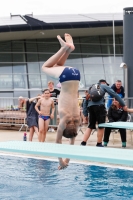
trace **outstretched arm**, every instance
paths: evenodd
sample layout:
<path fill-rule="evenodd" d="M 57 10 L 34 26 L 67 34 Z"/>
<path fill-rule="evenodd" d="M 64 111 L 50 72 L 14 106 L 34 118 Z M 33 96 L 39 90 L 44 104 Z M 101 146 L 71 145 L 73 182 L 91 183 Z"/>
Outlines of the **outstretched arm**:
<path fill-rule="evenodd" d="M 101 85 L 101 86 L 103 90 L 116 99 L 120 104 L 123 108 L 123 110 L 127 111 L 127 107 L 122 99 L 118 94 L 113 91 L 113 89 L 112 89 L 108 86 L 104 84 Z"/>
<path fill-rule="evenodd" d="M 29 101 L 30 103 L 34 101 L 36 99 L 40 99 L 41 97 L 42 96 L 38 96 L 36 97 L 30 98 Z"/>
<path fill-rule="evenodd" d="M 75 139 L 76 138 L 71 138 L 70 141 L 70 145 L 74 145 Z M 70 160 L 71 159 L 67 158 L 63 160 L 65 161 L 64 162 L 68 165 L 68 164 Z"/>
<path fill-rule="evenodd" d="M 60 121 L 57 131 L 56 143 L 57 143 L 61 144 L 62 142 L 62 140 L 63 132 L 66 127 L 66 122 L 64 118 L 62 119 L 60 119 Z M 66 168 L 68 165 L 68 163 L 64 162 L 66 161 L 61 158 L 58 158 L 59 162 L 58 170 L 59 169 L 60 170 Z"/>
<path fill-rule="evenodd" d="M 133 108 L 127 108 L 127 112 L 133 113 Z"/>

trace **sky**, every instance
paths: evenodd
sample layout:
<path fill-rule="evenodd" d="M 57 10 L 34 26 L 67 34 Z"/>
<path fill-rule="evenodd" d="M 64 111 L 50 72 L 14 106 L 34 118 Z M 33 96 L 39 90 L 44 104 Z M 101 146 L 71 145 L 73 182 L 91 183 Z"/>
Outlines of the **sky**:
<path fill-rule="evenodd" d="M 26 14 L 40 15 L 51 14 L 79 14 L 98 13 L 121 13 L 123 12 L 123 8 L 128 7 L 133 7 L 133 0 L 65 0 L 17 0 L 1 0 L 0 11 L 0 17 L 10 16 L 10 13 L 14 15 L 17 14 L 25 15 Z"/>

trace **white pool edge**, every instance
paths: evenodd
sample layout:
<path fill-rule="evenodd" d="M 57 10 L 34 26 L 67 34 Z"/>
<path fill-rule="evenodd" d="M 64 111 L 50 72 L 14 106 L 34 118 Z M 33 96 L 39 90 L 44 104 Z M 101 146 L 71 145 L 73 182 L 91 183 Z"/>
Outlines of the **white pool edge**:
<path fill-rule="evenodd" d="M 95 162 L 83 161 L 75 160 L 77 161 L 71 160 L 70 161 L 69 165 L 72 163 L 87 165 L 99 166 L 104 167 L 114 168 L 128 170 L 133 171 L 133 167 L 118 165 L 113 164 L 101 163 Z M 34 159 L 43 160 L 53 161 L 58 163 L 58 157 L 57 159 L 55 158 L 43 157 L 28 155 L 18 154 L 14 154 L 7 152 L 9 153 L 1 152 L 0 151 L 0 155 L 3 156 L 19 157 L 26 158 L 30 158 Z"/>

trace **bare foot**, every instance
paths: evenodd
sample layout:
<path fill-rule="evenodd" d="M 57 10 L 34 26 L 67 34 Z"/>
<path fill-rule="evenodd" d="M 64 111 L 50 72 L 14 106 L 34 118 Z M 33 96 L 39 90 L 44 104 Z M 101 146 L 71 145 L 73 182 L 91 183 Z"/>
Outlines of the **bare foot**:
<path fill-rule="evenodd" d="M 61 45 L 61 47 L 62 47 L 66 50 L 70 48 L 70 44 L 68 44 L 59 36 L 61 35 L 57 35 L 57 39 L 58 39 Z"/>
<path fill-rule="evenodd" d="M 71 51 L 72 51 L 76 48 L 75 47 L 73 43 L 73 40 L 70 34 L 66 33 L 64 35 L 66 43 L 71 45 L 70 46 Z"/>

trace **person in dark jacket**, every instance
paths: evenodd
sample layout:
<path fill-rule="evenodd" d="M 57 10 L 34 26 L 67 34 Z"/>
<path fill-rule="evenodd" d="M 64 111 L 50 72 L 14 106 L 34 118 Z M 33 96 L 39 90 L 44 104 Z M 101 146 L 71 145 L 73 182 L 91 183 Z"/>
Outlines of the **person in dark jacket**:
<path fill-rule="evenodd" d="M 36 110 L 35 111 L 35 106 L 39 98 L 40 100 L 41 96 L 42 95 L 39 95 L 36 97 L 31 98 L 26 101 L 26 108 L 27 120 L 27 124 L 29 128 L 30 132 L 29 137 L 29 141 L 32 141 L 34 133 L 35 132 L 36 132 L 38 136 L 39 132 L 38 134 L 38 114 Z"/>
<path fill-rule="evenodd" d="M 122 84 L 121 80 L 117 80 L 111 87 L 121 98 L 124 98 L 125 97 L 125 93 L 124 88 L 122 85 Z M 109 98 L 107 104 L 107 108 L 109 108 L 112 104 L 112 96 L 107 97 Z"/>
<path fill-rule="evenodd" d="M 114 99 L 111 106 L 110 107 L 108 111 L 108 118 L 109 122 L 112 122 L 125 121 L 123 122 L 127 121 L 128 114 L 126 110 L 125 112 L 121 106 L 120 106 L 119 102 L 115 99 Z M 104 133 L 104 137 L 103 142 L 104 140 L 104 146 L 108 146 L 107 145 L 109 141 L 109 138 L 112 128 L 108 127 L 106 127 Z M 126 129 L 122 128 L 119 128 L 119 130 L 121 138 L 122 143 L 122 147 L 126 147 Z"/>
<path fill-rule="evenodd" d="M 82 108 L 81 113 L 82 120 L 83 122 L 81 123 L 86 124 L 88 124 L 88 111 L 87 111 L 83 108 L 86 107 L 86 100 L 88 93 L 87 89 L 85 92 L 85 96 L 81 98 L 83 98 L 83 99 L 81 107 Z"/>
<path fill-rule="evenodd" d="M 106 115 L 105 100 L 103 95 L 103 98 L 100 100 L 95 102 L 91 100 L 86 100 L 86 105 L 84 109 L 87 110 L 89 110 L 89 123 L 88 127 L 85 132 L 83 137 L 83 141 L 81 143 L 82 146 L 85 146 L 88 140 L 93 129 L 96 129 L 96 122 L 98 122 L 98 124 L 103 123 L 105 123 Z M 117 93 L 116 93 L 108 86 L 109 84 L 105 81 L 107 80 L 102 79 L 100 80 L 99 81 L 100 87 L 106 94 L 106 92 L 110 95 L 117 99 L 124 110 L 127 110 L 127 107 L 124 102 Z M 102 142 L 104 132 L 104 128 L 100 127 L 99 126 L 97 133 L 97 142 L 96 146 L 99 147 L 103 147 Z"/>

